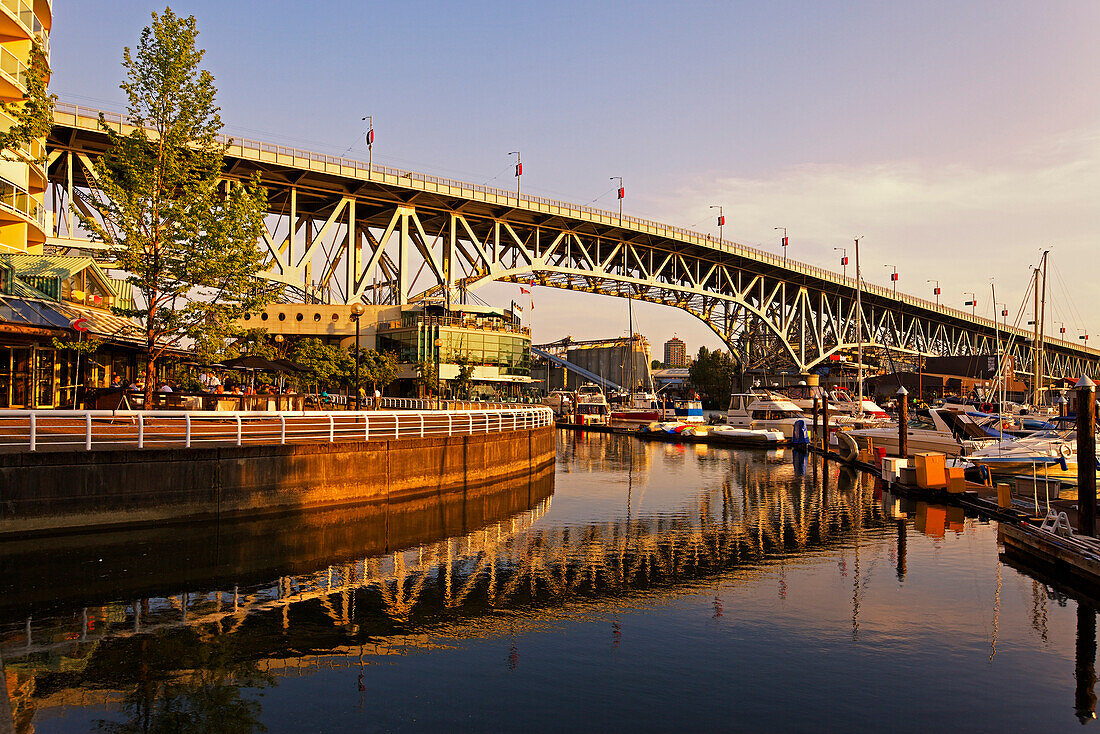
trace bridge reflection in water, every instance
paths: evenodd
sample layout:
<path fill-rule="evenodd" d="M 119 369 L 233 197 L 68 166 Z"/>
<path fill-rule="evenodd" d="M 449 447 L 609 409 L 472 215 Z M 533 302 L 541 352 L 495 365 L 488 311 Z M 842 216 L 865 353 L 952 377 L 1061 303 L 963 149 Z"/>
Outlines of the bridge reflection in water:
<path fill-rule="evenodd" d="M 898 582 L 906 578 L 911 528 L 934 540 L 964 529 L 962 515 L 885 495 L 868 476 L 780 452 L 747 452 L 643 443 L 629 438 L 560 433 L 558 483 L 568 478 L 569 493 L 554 496 L 554 476 L 547 474 L 481 491 L 475 496 L 426 497 L 397 506 L 346 509 L 219 528 L 192 528 L 4 546 L 4 568 L 17 569 L 0 590 L 0 642 L 19 731 L 30 731 L 34 715 L 63 716 L 74 706 L 132 724 L 186 714 L 191 722 L 216 722 L 215 730 L 249 730 L 262 714 L 254 689 L 275 685 L 284 677 L 335 668 L 359 669 L 359 690 L 365 694 L 364 667 L 397 655 L 453 648 L 458 640 L 511 639 L 508 668 L 517 666 L 516 636 L 562 621 L 597 620 L 664 606 L 677 598 L 703 594 L 713 598 L 713 617 L 723 616 L 723 594 L 773 578 L 781 599 L 798 570 L 834 557 L 846 586 L 851 641 L 865 634 L 862 617 L 871 569 L 887 547 Z M 612 631 L 616 646 L 622 631 L 614 623 Z"/>

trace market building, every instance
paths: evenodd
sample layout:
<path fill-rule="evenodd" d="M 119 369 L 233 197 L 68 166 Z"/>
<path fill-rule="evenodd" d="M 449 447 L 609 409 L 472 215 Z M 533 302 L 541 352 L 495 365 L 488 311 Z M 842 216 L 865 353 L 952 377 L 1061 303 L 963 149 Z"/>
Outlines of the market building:
<path fill-rule="evenodd" d="M 427 362 L 438 366 L 439 381 L 446 383 L 456 379 L 464 362 L 472 366 L 470 397 L 519 397 L 531 384 L 531 331 L 520 323 L 517 312 L 488 306 L 424 302 L 402 305 L 381 305 L 357 304 L 363 310 L 357 319 L 351 304 L 272 304 L 259 313 L 246 315 L 238 324 L 247 329 L 263 329 L 271 336 L 281 335 L 290 350 L 297 339 L 316 338 L 328 344 L 349 348 L 358 343 L 360 348 L 395 353 L 399 362 L 398 381 L 392 391 L 411 395 L 418 363 Z"/>
<path fill-rule="evenodd" d="M 133 305 L 129 283 L 111 278 L 92 258 L 0 253 L 0 408 L 38 408 L 71 407 L 84 402 L 84 389 L 108 388 L 116 376 L 127 385 L 135 379 L 144 336 L 134 321 L 115 315 L 111 308 Z M 72 346 L 92 339 L 100 345 L 93 352 L 82 355 Z"/>

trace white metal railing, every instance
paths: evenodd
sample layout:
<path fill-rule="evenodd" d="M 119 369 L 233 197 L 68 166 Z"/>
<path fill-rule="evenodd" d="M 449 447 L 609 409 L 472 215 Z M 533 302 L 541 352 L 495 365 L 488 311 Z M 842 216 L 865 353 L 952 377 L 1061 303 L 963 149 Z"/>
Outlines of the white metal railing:
<path fill-rule="evenodd" d="M 438 437 L 509 432 L 554 426 L 552 411 L 546 406 L 501 406 L 491 409 L 259 412 L 189 411 L 120 411 L 98 410 L 3 411 L 0 415 L 0 450 L 14 451 L 176 448 L 222 445 L 261 445 Z"/>
<path fill-rule="evenodd" d="M 41 229 L 45 230 L 45 209 L 24 189 L 5 179 L 0 178 L 0 206 L 10 209 L 37 222 Z"/>
<path fill-rule="evenodd" d="M 583 205 L 526 194 L 519 196 L 513 191 L 367 163 L 338 156 L 318 153 L 270 143 L 221 135 L 218 140 L 243 154 L 251 151 L 259 160 L 271 155 L 292 159 L 287 164 L 301 166 L 301 160 L 339 168 L 335 173 L 401 185 L 410 185 L 415 181 L 422 190 L 467 196 L 467 198 L 505 203 L 510 201 L 538 211 L 583 218 L 609 225 L 628 225 L 635 230 L 717 250 L 856 289 L 857 283 L 855 278 L 748 246 L 712 237 L 690 229 Z M 991 330 L 1000 326 L 1001 331 L 1024 337 L 1031 333 L 1017 327 L 1000 325 L 995 321 L 903 293 L 894 294 L 891 288 L 870 284 L 864 281 L 861 288 L 864 292 L 963 320 Z M 99 115 L 120 134 L 125 126 L 134 126 L 126 115 L 59 102 L 55 106 L 55 114 L 72 115 L 74 126 L 97 130 Z M 1100 350 L 1081 346 L 1075 343 L 1049 338 L 1045 341 L 1088 354 L 1100 355 Z M 95 122 L 82 122 L 80 118 L 91 119 Z"/>

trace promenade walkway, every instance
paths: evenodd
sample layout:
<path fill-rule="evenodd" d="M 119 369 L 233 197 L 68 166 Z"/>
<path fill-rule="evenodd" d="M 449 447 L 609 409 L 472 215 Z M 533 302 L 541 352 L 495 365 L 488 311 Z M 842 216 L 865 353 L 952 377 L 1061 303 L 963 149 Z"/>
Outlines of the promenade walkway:
<path fill-rule="evenodd" d="M 467 408 L 345 411 L 245 412 L 199 411 L 0 411 L 0 453 L 30 452 L 153 449 L 407 439 L 495 433 L 553 426 L 553 414 L 546 406 L 469 404 Z"/>

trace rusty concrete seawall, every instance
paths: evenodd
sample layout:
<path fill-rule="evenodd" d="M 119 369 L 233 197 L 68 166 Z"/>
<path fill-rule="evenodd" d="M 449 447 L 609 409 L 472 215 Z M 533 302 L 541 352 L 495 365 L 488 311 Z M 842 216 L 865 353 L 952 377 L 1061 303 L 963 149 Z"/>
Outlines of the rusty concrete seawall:
<path fill-rule="evenodd" d="M 545 428 L 479 435 L 371 441 L 179 449 L 0 454 L 0 538 L 62 532 L 133 527 L 158 523 L 227 519 L 412 498 L 453 490 L 469 490 L 547 470 L 555 458 L 554 428 Z"/>

